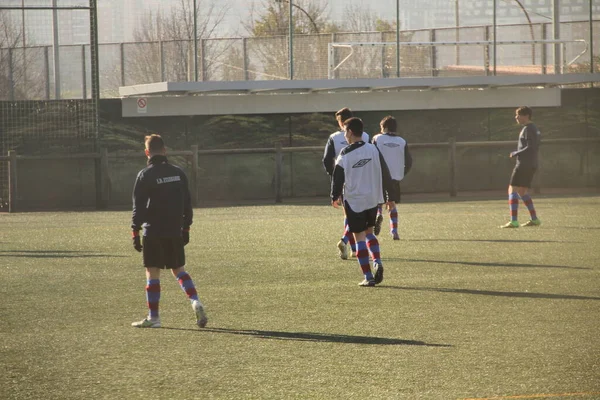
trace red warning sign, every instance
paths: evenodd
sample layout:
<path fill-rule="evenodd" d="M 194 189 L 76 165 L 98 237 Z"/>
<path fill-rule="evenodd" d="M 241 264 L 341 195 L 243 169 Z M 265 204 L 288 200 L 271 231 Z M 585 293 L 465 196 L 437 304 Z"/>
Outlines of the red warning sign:
<path fill-rule="evenodd" d="M 137 101 L 137 112 L 140 113 L 146 113 L 147 111 L 147 99 L 145 98 L 139 98 Z"/>

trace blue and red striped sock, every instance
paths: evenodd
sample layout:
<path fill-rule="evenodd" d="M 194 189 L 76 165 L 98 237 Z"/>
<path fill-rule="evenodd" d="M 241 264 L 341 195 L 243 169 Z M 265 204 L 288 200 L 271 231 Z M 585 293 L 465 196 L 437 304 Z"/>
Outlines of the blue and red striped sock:
<path fill-rule="evenodd" d="M 536 210 L 535 210 L 531 196 L 528 193 L 520 197 L 528 209 L 531 217 L 531 220 L 535 220 L 537 219 Z"/>
<path fill-rule="evenodd" d="M 344 244 L 348 244 L 351 234 L 349 236 L 349 230 L 347 218 L 345 218 L 344 221 L 344 231 L 343 235 L 341 239 L 344 243 Z"/>
<path fill-rule="evenodd" d="M 366 238 L 367 240 L 366 244 L 369 252 L 374 263 L 378 263 L 381 264 L 381 260 L 379 243 L 377 237 L 373 234 L 367 234 Z"/>
<path fill-rule="evenodd" d="M 161 288 L 159 279 L 151 279 L 147 281 L 146 292 L 147 303 L 149 311 L 149 317 L 152 319 L 158 319 L 159 315 L 159 305 Z"/>
<path fill-rule="evenodd" d="M 351 250 L 354 254 L 356 251 L 356 245 L 355 241 L 354 236 L 350 230 L 347 218 L 345 218 L 344 221 L 344 234 L 341 240 L 346 244 L 350 244 Z"/>
<path fill-rule="evenodd" d="M 194 300 L 198 300 L 198 297 L 196 289 L 192 279 L 186 271 L 181 271 L 177 276 L 178 281 L 182 289 L 186 294 L 189 300 L 193 301 Z"/>
<path fill-rule="evenodd" d="M 397 233 L 398 223 L 398 215 L 397 208 L 393 208 L 389 210 L 390 220 L 390 231 L 392 234 Z"/>
<path fill-rule="evenodd" d="M 357 259 L 362 272 L 367 280 L 372 280 L 373 276 L 369 262 L 369 253 L 367 249 L 367 245 L 365 241 L 359 241 L 356 243 L 357 253 Z"/>
<path fill-rule="evenodd" d="M 378 218 L 381 214 L 382 216 L 382 204 L 379 204 L 377 207 L 377 216 Z"/>
<path fill-rule="evenodd" d="M 518 219 L 518 215 L 519 197 L 518 193 L 514 192 L 513 192 L 509 194 L 509 205 L 510 209 L 511 221 L 515 221 L 515 223 Z"/>

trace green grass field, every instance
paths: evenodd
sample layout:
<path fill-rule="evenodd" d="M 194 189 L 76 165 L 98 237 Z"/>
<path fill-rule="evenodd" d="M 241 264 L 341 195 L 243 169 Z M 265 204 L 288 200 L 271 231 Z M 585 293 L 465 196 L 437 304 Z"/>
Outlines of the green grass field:
<path fill-rule="evenodd" d="M 356 260 L 341 261 L 336 250 L 342 223 L 342 212 L 322 203 L 196 209 L 191 242 L 187 249 L 188 267 L 209 315 L 209 324 L 205 330 L 197 329 L 189 303 L 171 274 L 163 274 L 161 306 L 162 329 L 134 329 L 129 324 L 145 316 L 145 280 L 140 256 L 130 245 L 129 211 L 0 214 L 0 399 L 414 399 L 600 399 L 600 195 L 576 197 L 533 197 L 543 224 L 540 228 L 498 229 L 507 219 L 508 209 L 505 199 L 468 201 L 410 202 L 400 205 L 401 242 L 382 235 L 380 240 L 386 278 L 378 288 L 361 288 L 356 285 L 362 278 Z M 521 205 L 521 219 L 524 223 L 527 210 Z"/>

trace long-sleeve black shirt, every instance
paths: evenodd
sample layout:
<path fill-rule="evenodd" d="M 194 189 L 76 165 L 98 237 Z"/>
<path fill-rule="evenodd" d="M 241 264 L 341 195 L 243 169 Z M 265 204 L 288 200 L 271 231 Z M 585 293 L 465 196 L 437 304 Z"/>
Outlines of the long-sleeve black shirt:
<path fill-rule="evenodd" d="M 182 229 L 188 229 L 192 223 L 193 214 L 187 177 L 182 169 L 174 165 L 169 164 L 165 156 L 158 155 L 150 158 L 148 162 L 148 166 L 139 172 L 134 185 L 132 197 L 133 201 L 132 230 L 137 231 L 143 228 L 145 236 L 164 237 L 174 237 L 181 236 Z"/>
<path fill-rule="evenodd" d="M 536 168 L 538 167 L 538 153 L 541 136 L 540 132 L 534 123 L 531 122 L 524 126 L 519 135 L 518 146 L 517 151 L 513 153 L 517 158 L 516 165 L 525 167 Z"/>

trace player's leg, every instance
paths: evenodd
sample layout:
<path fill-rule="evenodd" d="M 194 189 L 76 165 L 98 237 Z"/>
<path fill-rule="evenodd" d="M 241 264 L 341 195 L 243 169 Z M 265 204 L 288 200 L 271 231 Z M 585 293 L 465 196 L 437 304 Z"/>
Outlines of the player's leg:
<path fill-rule="evenodd" d="M 147 284 L 145 288 L 148 311 L 147 317 L 143 320 L 132 323 L 132 327 L 149 328 L 157 328 L 161 327 L 161 324 L 159 316 L 159 306 L 161 290 L 160 281 L 160 268 L 154 267 L 146 267 L 146 274 Z"/>
<path fill-rule="evenodd" d="M 193 309 L 196 315 L 196 319 L 198 327 L 205 327 L 208 320 L 203 306 L 198 297 L 197 291 L 192 278 L 185 269 L 185 256 L 184 245 L 181 237 L 177 237 L 175 238 L 171 238 L 171 243 L 167 258 L 168 259 L 167 268 L 171 269 L 172 274 L 178 281 L 179 285 L 190 301 Z"/>
<path fill-rule="evenodd" d="M 149 328 L 156 328 L 161 327 L 159 315 L 159 305 L 161 292 L 160 277 L 160 270 L 165 266 L 164 257 L 164 252 L 159 238 L 148 237 L 144 236 L 142 239 L 143 251 L 143 263 L 146 270 L 146 277 L 147 283 L 145 288 L 148 311 L 148 316 L 143 320 L 132 323 L 132 327 Z"/>
<path fill-rule="evenodd" d="M 350 229 L 353 233 L 356 244 L 356 254 L 359 265 L 364 276 L 364 280 L 358 285 L 365 286 L 374 286 L 375 284 L 369 261 L 369 254 L 366 242 L 366 233 L 365 231 L 367 223 L 366 213 L 354 213 L 346 201 L 344 202 L 344 206 L 348 220 L 348 222 Z"/>
<path fill-rule="evenodd" d="M 379 243 L 377 237 L 374 233 L 374 218 L 376 218 L 376 209 L 373 209 L 365 211 L 367 218 L 366 242 L 368 250 L 373 261 L 374 280 L 375 284 L 380 283 L 383 279 L 383 265 L 381 260 L 380 249 Z"/>
<path fill-rule="evenodd" d="M 516 188 L 521 185 L 520 184 L 522 172 L 517 166 L 513 170 L 508 188 L 508 201 L 510 213 L 511 218 L 509 222 L 501 226 L 503 228 L 519 228 L 518 217 L 519 196 Z"/>
<path fill-rule="evenodd" d="M 395 240 L 399 240 L 398 227 L 398 213 L 396 205 L 394 203 L 394 205 L 390 207 L 389 211 L 390 219 L 390 233 L 393 239 Z"/>
<path fill-rule="evenodd" d="M 531 183 L 536 169 L 532 169 L 525 175 L 524 182 L 526 185 L 517 188 L 517 192 L 519 196 L 527 208 L 529 212 L 530 216 L 530 220 L 526 222 L 523 226 L 537 226 L 541 225 L 541 220 L 537 216 L 536 210 L 534 206 L 533 201 L 531 197 L 528 192 L 529 187 L 531 187 Z"/>
<path fill-rule="evenodd" d="M 337 245 L 339 253 L 339 256 L 342 260 L 346 260 L 348 258 L 348 254 L 347 245 L 349 241 L 349 236 L 353 236 L 349 232 L 347 223 L 347 219 L 345 216 L 344 221 L 344 232 L 340 240 Z"/>
<path fill-rule="evenodd" d="M 400 239 L 398 231 L 398 215 L 397 206 L 400 202 L 401 198 L 400 181 L 394 181 L 394 183 L 397 187 L 398 198 L 389 198 L 388 210 L 390 217 L 390 233 L 394 241 Z"/>
<path fill-rule="evenodd" d="M 377 213 L 374 228 L 374 234 L 378 236 L 380 233 L 383 220 L 382 208 L 382 204 L 377 205 Z"/>

